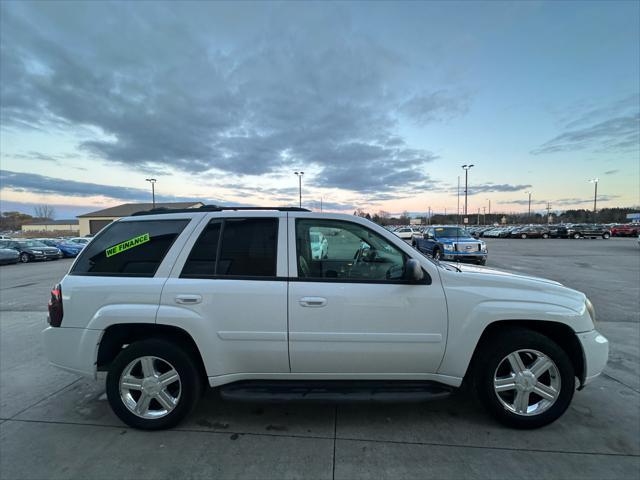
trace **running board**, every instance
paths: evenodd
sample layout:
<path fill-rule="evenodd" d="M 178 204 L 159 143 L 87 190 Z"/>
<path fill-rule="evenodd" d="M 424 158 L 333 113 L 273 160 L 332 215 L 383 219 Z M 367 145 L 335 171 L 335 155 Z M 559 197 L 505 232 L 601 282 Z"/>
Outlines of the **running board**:
<path fill-rule="evenodd" d="M 361 401 L 378 402 L 417 402 L 445 398 L 451 394 L 454 388 L 436 382 L 402 381 L 241 381 L 219 387 L 220 395 L 224 400 L 258 402 L 288 402 L 293 401 L 338 402 L 357 402 Z"/>

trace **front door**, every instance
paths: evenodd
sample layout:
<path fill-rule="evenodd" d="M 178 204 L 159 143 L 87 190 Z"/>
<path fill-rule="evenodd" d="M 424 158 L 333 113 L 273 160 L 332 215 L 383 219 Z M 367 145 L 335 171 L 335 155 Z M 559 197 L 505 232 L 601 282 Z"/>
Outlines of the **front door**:
<path fill-rule="evenodd" d="M 443 291 L 438 278 L 432 278 L 430 284 L 410 284 L 403 280 L 403 268 L 408 256 L 391 242 L 362 224 L 348 221 L 307 218 L 291 218 L 289 222 L 289 246 L 295 249 L 295 257 L 290 254 L 289 317 L 289 340 L 291 371 L 297 373 L 364 374 L 390 374 L 435 373 L 444 354 L 447 329 L 447 310 Z M 327 240 L 326 252 L 320 258 L 313 254 L 313 240 L 319 233 Z"/>

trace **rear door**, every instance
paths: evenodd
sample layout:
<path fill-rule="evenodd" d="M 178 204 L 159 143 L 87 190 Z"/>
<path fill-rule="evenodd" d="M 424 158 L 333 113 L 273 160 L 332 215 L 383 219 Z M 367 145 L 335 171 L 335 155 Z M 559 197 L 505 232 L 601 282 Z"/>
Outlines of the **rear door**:
<path fill-rule="evenodd" d="M 289 373 L 287 336 L 286 213 L 276 212 L 252 213 L 250 217 L 237 212 L 229 212 L 222 216 L 211 216 L 187 242 L 163 290 L 157 322 L 181 327 L 189 332 L 200 348 L 208 375 L 213 376 L 238 373 Z"/>

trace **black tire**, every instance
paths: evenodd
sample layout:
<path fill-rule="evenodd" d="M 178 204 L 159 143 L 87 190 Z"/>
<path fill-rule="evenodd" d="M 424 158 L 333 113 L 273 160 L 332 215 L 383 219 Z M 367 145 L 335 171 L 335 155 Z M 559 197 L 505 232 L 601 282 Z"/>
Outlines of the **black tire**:
<path fill-rule="evenodd" d="M 28 263 L 31 260 L 29 255 L 25 252 L 24 252 L 20 254 L 20 262 L 24 263 Z"/>
<path fill-rule="evenodd" d="M 439 260 L 443 257 L 439 248 L 435 248 L 433 251 L 432 257 L 436 260 L 440 261 Z"/>
<path fill-rule="evenodd" d="M 486 265 L 486 258 L 482 258 L 484 259 L 477 260 L 476 263 L 478 265 Z"/>
<path fill-rule="evenodd" d="M 581 234 L 579 233 L 574 233 L 573 236 L 574 239 L 579 239 L 581 238 Z"/>
<path fill-rule="evenodd" d="M 155 338 L 133 343 L 119 353 L 109 368 L 106 383 L 106 391 L 109 402 L 115 414 L 124 422 L 131 427 L 145 430 L 158 430 L 170 428 L 176 425 L 192 411 L 201 396 L 203 381 L 195 361 L 186 351 L 179 346 L 167 340 Z M 181 390 L 178 402 L 172 411 L 161 418 L 151 419 L 142 418 L 130 411 L 121 399 L 119 382 L 123 371 L 136 358 L 151 356 L 157 357 L 171 364 L 180 376 L 180 384 Z"/>
<path fill-rule="evenodd" d="M 521 239 L 527 239 L 527 235 L 528 234 L 524 233 L 520 235 Z"/>
<path fill-rule="evenodd" d="M 602 238 L 604 239 L 608 239 L 610 238 L 610 234 L 606 232 L 602 234 Z"/>
<path fill-rule="evenodd" d="M 542 236 L 543 239 L 547 239 L 549 238 L 549 234 L 545 233 L 543 233 Z"/>
<path fill-rule="evenodd" d="M 557 344 L 547 337 L 537 332 L 522 328 L 510 328 L 491 337 L 486 340 L 475 357 L 474 374 L 474 385 L 480 400 L 487 410 L 500 422 L 511 427 L 523 429 L 530 429 L 542 427 L 555 421 L 566 411 L 573 397 L 575 386 L 575 373 L 573 365 L 567 353 Z M 504 358 L 513 352 L 523 349 L 531 349 L 541 352 L 554 362 L 560 377 L 560 385 L 559 393 L 554 403 L 547 409 L 536 415 L 526 416 L 518 414 L 509 410 L 503 405 L 494 389 L 494 373 Z"/>

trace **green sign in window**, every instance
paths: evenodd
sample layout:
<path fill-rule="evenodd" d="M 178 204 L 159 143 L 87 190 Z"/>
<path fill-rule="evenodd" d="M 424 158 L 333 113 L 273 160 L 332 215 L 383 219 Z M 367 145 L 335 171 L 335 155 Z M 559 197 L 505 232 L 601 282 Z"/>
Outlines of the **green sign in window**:
<path fill-rule="evenodd" d="M 105 250 L 106 257 L 110 257 L 117 254 L 121 253 L 127 250 L 138 246 L 144 243 L 149 242 L 150 238 L 149 232 L 141 235 L 126 241 L 113 246 Z"/>

